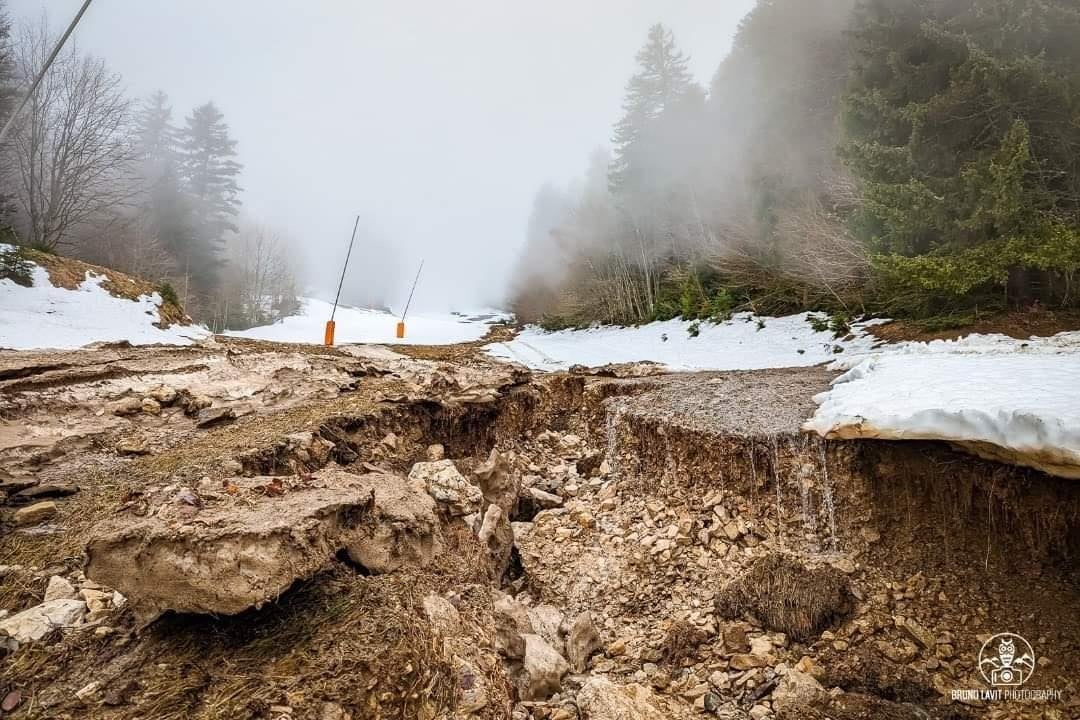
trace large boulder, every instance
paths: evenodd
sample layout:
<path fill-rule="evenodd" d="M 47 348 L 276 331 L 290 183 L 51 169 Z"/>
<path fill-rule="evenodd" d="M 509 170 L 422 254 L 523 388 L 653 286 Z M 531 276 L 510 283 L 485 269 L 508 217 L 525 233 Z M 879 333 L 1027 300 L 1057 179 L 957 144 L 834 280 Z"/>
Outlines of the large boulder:
<path fill-rule="evenodd" d="M 347 534 L 345 547 L 350 558 L 374 574 L 394 572 L 404 565 L 424 567 L 442 550 L 435 503 L 428 493 L 420 492 L 396 476 L 393 481 L 374 485 L 375 501 L 367 520 Z"/>
<path fill-rule="evenodd" d="M 86 576 L 119 591 L 128 598 L 140 624 L 147 624 L 166 611 L 231 615 L 273 600 L 299 579 L 307 578 L 329 564 L 341 550 L 374 572 L 392 571 L 404 563 L 425 563 L 438 548 L 433 501 L 423 493 L 411 490 L 404 478 L 382 474 L 354 475 L 326 468 L 295 487 L 285 487 L 280 478 L 253 478 L 248 483 L 254 490 L 237 496 L 226 494 L 204 505 L 194 496 L 181 508 L 185 513 L 159 511 L 147 517 L 119 519 L 97 531 L 88 542 Z"/>
<path fill-rule="evenodd" d="M 416 487 L 425 491 L 438 503 L 446 508 L 451 516 L 462 517 L 476 513 L 481 509 L 483 498 L 482 489 L 470 483 L 457 469 L 452 460 L 444 460 L 415 463 L 409 472 L 409 479 Z"/>
<path fill-rule="evenodd" d="M 577 696 L 577 704 L 581 711 L 583 720 L 667 720 L 667 715 L 658 710 L 652 701 L 652 692 L 639 685 L 633 684 L 621 686 L 601 677 L 595 676 L 589 678 L 582 687 Z"/>
<path fill-rule="evenodd" d="M 544 638 L 534 634 L 524 634 L 523 638 L 525 643 L 525 649 L 517 679 L 518 697 L 524 701 L 545 700 L 560 690 L 563 676 L 569 672 L 570 666 L 562 656 Z"/>

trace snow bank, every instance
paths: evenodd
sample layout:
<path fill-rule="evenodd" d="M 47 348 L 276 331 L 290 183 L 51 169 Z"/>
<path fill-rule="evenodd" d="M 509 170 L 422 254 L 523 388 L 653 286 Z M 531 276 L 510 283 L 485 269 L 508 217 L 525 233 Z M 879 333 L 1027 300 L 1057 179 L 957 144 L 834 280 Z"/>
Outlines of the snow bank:
<path fill-rule="evenodd" d="M 982 456 L 1032 467 L 1064 477 L 1080 478 L 1080 333 L 1063 333 L 1054 337 L 1021 341 L 1001 336 L 971 336 L 959 340 L 904 344 L 885 348 L 884 353 L 860 360 L 834 381 L 832 389 L 815 397 L 820 406 L 803 428 L 828 438 L 931 439 L 951 442 Z"/>
<path fill-rule="evenodd" d="M 406 318 L 406 338 L 396 339 L 396 326 L 399 318 L 383 311 L 363 309 L 339 305 L 335 317 L 336 326 L 335 343 L 419 344 L 426 345 L 449 344 L 479 340 L 488 332 L 490 323 L 506 319 L 506 315 L 492 309 L 473 313 L 411 314 Z M 312 298 L 304 298 L 298 315 L 288 317 L 274 324 L 241 331 L 227 332 L 230 336 L 278 342 L 309 343 L 323 343 L 325 322 L 331 317 L 332 303 Z"/>
<path fill-rule="evenodd" d="M 815 332 L 807 320 L 810 312 L 791 316 L 774 318 L 740 314 L 723 323 L 700 322 L 698 337 L 691 337 L 688 330 L 693 323 L 681 320 L 649 323 L 638 327 L 607 327 L 549 332 L 530 326 L 511 341 L 488 345 L 485 349 L 490 355 L 542 370 L 561 370 L 576 364 L 598 366 L 614 363 L 653 361 L 679 371 L 760 369 L 817 365 L 851 353 L 865 355 L 877 341 L 865 332 L 866 324 L 853 326 L 851 340 L 836 340 L 831 332 Z"/>
<path fill-rule="evenodd" d="M 115 297 L 100 285 L 106 279 L 88 272 L 84 281 L 74 290 L 56 287 L 50 282 L 48 272 L 35 264 L 32 271 L 33 287 L 24 287 L 9 280 L 0 280 L 0 348 L 21 349 L 53 348 L 58 349 L 78 348 L 91 343 L 106 341 L 128 341 L 135 345 L 152 344 L 188 344 L 210 333 L 199 327 L 173 325 L 165 331 L 153 325 L 160 320 L 158 311 L 163 299 L 156 293 L 140 296 L 137 300 Z"/>

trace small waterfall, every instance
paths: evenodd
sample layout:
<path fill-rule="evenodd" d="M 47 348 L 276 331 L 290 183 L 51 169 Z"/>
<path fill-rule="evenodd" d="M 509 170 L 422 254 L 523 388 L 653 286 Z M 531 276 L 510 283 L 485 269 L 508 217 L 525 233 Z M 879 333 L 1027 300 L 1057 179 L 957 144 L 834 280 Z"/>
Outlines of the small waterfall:
<path fill-rule="evenodd" d="M 775 487 L 776 503 L 777 535 L 782 547 L 785 543 L 785 526 L 782 500 L 781 479 L 781 468 L 777 437 L 774 435 L 770 437 L 770 443 L 772 454 L 772 461 L 773 479 Z"/>
<path fill-rule="evenodd" d="M 607 411 L 606 418 L 606 447 L 604 460 L 608 465 L 611 471 L 612 475 L 616 475 L 617 461 L 617 441 L 618 425 L 621 415 L 621 411 L 618 407 L 613 405 L 615 409 Z"/>
<path fill-rule="evenodd" d="M 818 444 L 821 467 L 822 485 L 822 500 L 828 523 L 830 549 L 835 549 L 837 545 L 835 502 L 828 470 L 827 445 L 827 440 L 820 440 Z"/>

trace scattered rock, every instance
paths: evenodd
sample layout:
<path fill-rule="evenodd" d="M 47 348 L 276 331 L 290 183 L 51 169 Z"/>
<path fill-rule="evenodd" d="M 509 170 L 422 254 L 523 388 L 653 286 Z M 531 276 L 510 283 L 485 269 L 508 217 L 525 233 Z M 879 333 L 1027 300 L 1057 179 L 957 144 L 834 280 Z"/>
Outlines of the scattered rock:
<path fill-rule="evenodd" d="M 668 716 L 654 706 L 652 692 L 646 688 L 636 684 L 620 686 L 603 677 L 593 676 L 586 681 L 577 695 L 577 702 L 586 720 L 667 720 Z"/>
<path fill-rule="evenodd" d="M 195 426 L 202 429 L 209 428 L 232 421 L 238 417 L 236 410 L 232 407 L 221 407 L 209 410 L 206 414 L 200 414 Z"/>
<path fill-rule="evenodd" d="M 13 520 L 14 524 L 18 526 L 25 526 L 38 524 L 55 516 L 57 509 L 57 504 L 53 501 L 43 501 L 19 509 L 14 513 Z"/>
<path fill-rule="evenodd" d="M 176 401 L 182 408 L 185 414 L 191 417 L 198 416 L 201 410 L 212 407 L 214 401 L 209 397 L 202 394 L 194 394 L 184 388 L 183 390 L 178 391 L 178 397 Z"/>
<path fill-rule="evenodd" d="M 83 601 L 75 599 L 58 599 L 44 602 L 0 621 L 0 636 L 7 634 L 9 641 L 15 641 L 15 650 L 20 643 L 26 643 L 40 640 L 55 629 L 74 626 L 80 622 L 86 613 L 87 607 Z"/>
<path fill-rule="evenodd" d="M 429 462 L 436 462 L 445 459 L 445 447 L 441 444 L 432 444 L 427 447 L 426 452 L 426 457 Z"/>
<path fill-rule="evenodd" d="M 492 563 L 494 578 L 501 578 L 509 567 L 514 541 L 514 534 L 509 519 L 500 506 L 494 503 L 489 505 L 484 515 L 478 535 L 478 539 L 487 547 Z"/>
<path fill-rule="evenodd" d="M 563 500 L 560 496 L 547 492 L 535 487 L 530 487 L 527 491 L 529 497 L 535 505 L 542 509 L 549 509 L 562 506 Z"/>
<path fill-rule="evenodd" d="M 458 698 L 457 710 L 459 714 L 469 715 L 478 711 L 487 706 L 489 701 L 486 682 L 483 675 L 470 663 L 458 657 L 455 657 Z"/>
<path fill-rule="evenodd" d="M 545 700 L 560 689 L 563 677 L 570 669 L 569 663 L 542 637 L 535 634 L 524 634 L 525 650 L 517 681 L 518 696 L 523 700 Z"/>
<path fill-rule="evenodd" d="M 47 482 L 28 487 L 13 494 L 9 501 L 14 504 L 18 504 L 46 498 L 55 498 L 71 496 L 78 493 L 80 489 L 78 485 L 71 483 Z"/>
<path fill-rule="evenodd" d="M 460 626 L 461 620 L 459 611 L 445 598 L 439 595 L 428 595 L 423 599 L 422 604 L 425 614 L 434 628 L 445 637 L 456 633 Z"/>
<path fill-rule="evenodd" d="M 541 604 L 528 608 L 528 616 L 535 633 L 539 635 L 561 655 L 565 651 L 561 631 L 564 620 L 564 614 L 555 606 L 548 604 Z"/>
<path fill-rule="evenodd" d="M 477 484 L 481 489 L 485 502 L 499 506 L 507 518 L 514 516 L 517 510 L 518 498 L 521 491 L 521 478 L 510 467 L 507 457 L 494 448 L 485 462 L 475 469 L 474 475 L 477 480 Z"/>
<path fill-rule="evenodd" d="M 160 403 L 156 400 L 148 396 L 141 401 L 140 409 L 144 413 L 152 415 L 160 415 L 162 408 Z"/>
<path fill-rule="evenodd" d="M 906 633 L 919 647 L 925 650 L 934 648 L 936 644 L 936 639 L 934 635 L 913 619 L 899 616 L 894 618 L 894 623 Z"/>
<path fill-rule="evenodd" d="M 773 706 L 775 711 L 796 710 L 828 699 L 828 691 L 810 674 L 793 668 L 782 678 L 773 692 L 772 697 Z"/>
<path fill-rule="evenodd" d="M 7 693 L 0 702 L 0 709 L 4 712 L 12 712 L 18 707 L 22 700 L 21 691 L 17 689 Z"/>
<path fill-rule="evenodd" d="M 522 635 L 535 633 L 526 608 L 508 595 L 493 589 L 494 646 L 497 652 L 509 659 L 519 659 L 523 657 L 525 652 L 525 643 Z"/>
<path fill-rule="evenodd" d="M 766 658 L 760 655 L 750 654 L 734 654 L 730 660 L 730 668 L 734 670 L 743 671 L 764 667 L 768 664 Z"/>
<path fill-rule="evenodd" d="M 149 443 L 146 438 L 141 436 L 134 437 L 126 437 L 117 442 L 115 449 L 118 455 L 130 456 L 147 455 L 150 451 Z"/>
<path fill-rule="evenodd" d="M 457 469 L 452 460 L 447 459 L 438 461 L 421 462 L 414 464 L 409 474 L 409 480 L 417 484 L 433 497 L 436 502 L 446 507 L 451 516 L 463 517 L 479 511 L 483 501 L 483 495 L 481 489 L 467 481 Z"/>
<path fill-rule="evenodd" d="M 44 601 L 48 602 L 53 600 L 70 599 L 76 598 L 76 588 L 65 578 L 59 575 L 55 575 L 50 578 L 45 591 L 44 597 Z"/>
<path fill-rule="evenodd" d="M 580 673 L 585 671 L 590 656 L 602 648 L 600 636 L 593 622 L 591 613 L 585 611 L 578 615 L 570 626 L 565 642 L 566 657 L 575 673 Z"/>
<path fill-rule="evenodd" d="M 140 398 L 130 397 L 126 397 L 109 405 L 107 409 L 111 414 L 119 416 L 130 416 L 138 414 L 142 411 L 142 402 Z"/>
<path fill-rule="evenodd" d="M 161 406 L 167 406 L 175 403 L 178 398 L 178 394 L 175 389 L 167 385 L 160 385 L 150 389 L 147 393 L 148 397 L 156 401 Z"/>

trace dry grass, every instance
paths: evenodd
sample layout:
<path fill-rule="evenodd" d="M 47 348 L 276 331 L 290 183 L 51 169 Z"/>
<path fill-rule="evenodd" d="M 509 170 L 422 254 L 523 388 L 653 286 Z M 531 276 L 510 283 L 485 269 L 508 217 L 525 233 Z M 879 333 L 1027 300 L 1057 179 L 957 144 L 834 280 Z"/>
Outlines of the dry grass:
<path fill-rule="evenodd" d="M 809 570 L 796 560 L 780 554 L 770 554 L 757 559 L 746 574 L 727 585 L 718 596 L 716 603 L 718 613 L 723 617 L 736 618 L 746 613 L 754 614 L 770 630 L 786 633 L 791 638 L 801 641 L 811 638 L 851 609 L 849 582 L 843 574 L 829 566 Z"/>
<path fill-rule="evenodd" d="M 20 652 L 6 668 L 6 681 L 23 690 L 29 717 L 97 717 L 168 720 L 217 719 L 267 717 L 271 705 L 293 706 L 293 718 L 317 718 L 322 702 L 333 701 L 346 707 L 357 718 L 435 717 L 435 711 L 452 707 L 454 700 L 453 669 L 441 653 L 441 639 L 434 634 L 419 604 L 432 585 L 432 577 L 420 573 L 363 577 L 343 566 L 339 566 L 287 592 L 275 605 L 230 618 L 168 616 L 130 643 L 96 639 L 90 632 L 73 633 L 64 644 L 35 645 Z M 102 683 L 101 697 L 118 703 L 112 707 L 100 700 L 84 705 L 72 696 L 90 677 Z"/>
<path fill-rule="evenodd" d="M 88 272 L 105 278 L 101 285 L 110 295 L 135 301 L 141 297 L 157 292 L 157 288 L 151 283 L 111 269 L 70 258 L 28 249 L 24 251 L 26 257 L 46 270 L 52 285 L 74 291 L 86 278 Z M 159 326 L 166 328 L 173 324 L 187 325 L 191 322 L 184 312 L 182 308 L 170 302 L 165 302 L 159 309 Z"/>

